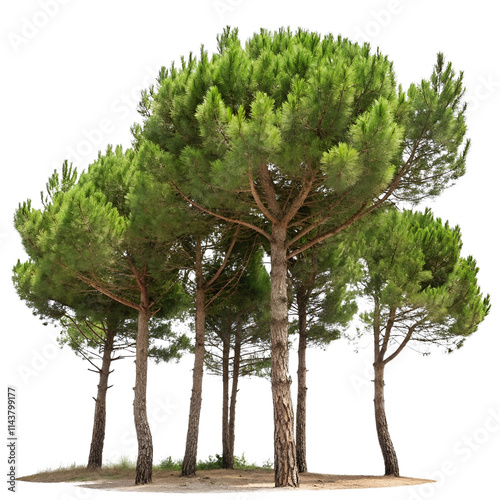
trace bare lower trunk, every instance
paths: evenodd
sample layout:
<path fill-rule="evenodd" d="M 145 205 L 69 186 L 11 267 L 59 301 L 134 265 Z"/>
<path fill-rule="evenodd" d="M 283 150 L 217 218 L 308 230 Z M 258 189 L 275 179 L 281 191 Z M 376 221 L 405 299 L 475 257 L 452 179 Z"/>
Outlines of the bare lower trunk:
<path fill-rule="evenodd" d="M 102 457 L 105 434 L 106 414 L 106 398 L 108 386 L 108 381 L 110 372 L 111 358 L 113 350 L 115 333 L 114 329 L 108 326 L 106 333 L 106 340 L 104 346 L 102 357 L 102 364 L 99 373 L 99 380 L 98 389 L 95 406 L 93 432 L 87 468 L 102 468 Z"/>
<path fill-rule="evenodd" d="M 134 418 L 137 436 L 138 446 L 138 454 L 136 468 L 136 477 L 135 484 L 145 484 L 152 481 L 153 446 L 151 433 L 148 422 L 146 402 L 147 382 L 147 368 L 149 339 L 148 324 L 150 315 L 149 308 L 149 298 L 145 289 L 141 290 L 141 304 L 138 317 L 138 329 L 136 347 L 136 379 L 134 391 Z"/>
<path fill-rule="evenodd" d="M 222 443 L 223 447 L 222 460 L 222 469 L 233 469 L 233 459 L 230 446 L 229 423 L 229 366 L 230 344 L 230 331 L 227 331 L 223 339 L 223 354 L 222 367 L 223 389 L 222 433 Z"/>
<path fill-rule="evenodd" d="M 195 356 L 193 372 L 193 379 L 192 394 L 190 404 L 190 410 L 185 452 L 181 475 L 184 476 L 192 476 L 196 473 L 197 450 L 202 398 L 202 384 L 204 364 L 205 346 L 205 323 L 206 319 L 205 304 L 205 295 L 204 282 L 202 274 L 202 261 L 201 244 L 199 241 L 197 246 L 196 267 L 197 284 L 196 297 L 195 342 Z"/>
<path fill-rule="evenodd" d="M 298 469 L 300 473 L 307 472 L 306 449 L 306 398 L 307 394 L 306 377 L 307 370 L 306 363 L 307 334 L 306 329 L 307 311 L 306 313 L 307 301 L 306 295 L 300 288 L 297 292 L 299 331 L 298 362 L 298 372 L 297 414 L 296 429 L 296 448 Z"/>
<path fill-rule="evenodd" d="M 231 468 L 234 468 L 234 455 L 235 433 L 235 420 L 236 404 L 238 387 L 241 351 L 241 335 L 242 325 L 240 319 L 237 324 L 237 327 L 235 339 L 234 356 L 233 369 L 232 388 L 229 418 L 229 453 L 231 458 L 230 461 Z"/>
<path fill-rule="evenodd" d="M 286 238 L 286 227 L 275 225 L 272 232 L 271 251 L 271 318 L 270 327 L 272 352 L 271 357 L 273 406 L 274 410 L 274 447 L 275 469 L 275 486 L 280 487 L 299 487 L 299 479 L 294 438 L 294 417 L 290 386 L 291 380 L 289 376 L 288 327 L 287 284 L 287 266 L 285 242 Z"/>
<path fill-rule="evenodd" d="M 375 410 L 375 416 L 377 433 L 380 446 L 383 455 L 385 466 L 385 475 L 390 475 L 399 477 L 399 468 L 396 454 L 389 432 L 385 411 L 384 388 L 384 363 L 374 363 L 375 379 L 375 396 L 374 400 Z"/>

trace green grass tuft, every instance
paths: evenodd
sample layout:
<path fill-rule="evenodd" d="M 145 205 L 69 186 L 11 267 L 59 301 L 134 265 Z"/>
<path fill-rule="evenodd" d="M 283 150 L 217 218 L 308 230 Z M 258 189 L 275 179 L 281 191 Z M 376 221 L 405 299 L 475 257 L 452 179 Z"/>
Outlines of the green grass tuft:
<path fill-rule="evenodd" d="M 181 471 L 182 469 L 182 460 L 175 460 L 175 461 L 169 456 L 161 461 L 159 465 L 155 466 L 154 465 L 154 469 L 170 471 Z"/>
<path fill-rule="evenodd" d="M 136 464 L 130 458 L 122 456 L 117 464 L 106 465 L 108 466 L 106 467 L 122 469 L 123 470 L 135 470 Z"/>
<path fill-rule="evenodd" d="M 273 465 L 269 459 L 261 466 L 254 463 L 248 463 L 243 453 L 240 457 L 234 455 L 234 469 L 257 470 L 273 470 Z M 222 469 L 222 456 L 218 454 L 214 456 L 210 455 L 207 460 L 201 460 L 197 462 L 197 470 L 207 470 Z M 170 456 L 161 461 L 159 465 L 155 466 L 155 469 L 159 470 L 174 471 L 182 471 L 182 459 L 174 460 Z"/>

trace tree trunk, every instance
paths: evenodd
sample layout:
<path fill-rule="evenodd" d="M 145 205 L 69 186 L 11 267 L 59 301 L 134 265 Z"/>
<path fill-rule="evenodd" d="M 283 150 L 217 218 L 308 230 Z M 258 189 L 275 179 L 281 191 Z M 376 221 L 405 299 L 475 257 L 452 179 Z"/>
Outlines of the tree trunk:
<path fill-rule="evenodd" d="M 235 416 L 238 387 L 239 375 L 240 368 L 242 323 L 240 318 L 238 320 L 235 338 L 233 369 L 232 389 L 229 419 L 229 440 L 230 448 L 229 452 L 231 457 L 230 464 L 230 469 L 234 468 L 234 455 L 235 433 Z"/>
<path fill-rule="evenodd" d="M 184 476 L 191 476 L 195 475 L 196 469 L 198 436 L 199 432 L 199 424 L 202 400 L 202 384 L 204 364 L 205 346 L 205 323 L 206 319 L 205 304 L 205 285 L 202 273 L 202 257 L 201 242 L 198 240 L 196 254 L 196 275 L 197 279 L 196 300 L 195 339 L 195 356 L 193 374 L 192 396 L 191 396 L 188 428 L 185 452 L 181 475 Z"/>
<path fill-rule="evenodd" d="M 384 370 L 385 366 L 383 362 L 374 362 L 375 380 L 375 396 L 374 400 L 375 410 L 375 416 L 377 433 L 380 446 L 383 455 L 385 466 L 385 475 L 391 475 L 399 478 L 399 468 L 396 454 L 389 432 L 385 411 L 384 388 Z"/>
<path fill-rule="evenodd" d="M 138 446 L 138 454 L 136 468 L 136 477 L 135 484 L 145 484 L 152 481 L 153 446 L 151 432 L 148 424 L 146 398 L 147 388 L 147 370 L 149 337 L 148 324 L 150 315 L 149 308 L 149 299 L 146 288 L 141 289 L 141 303 L 138 318 L 138 329 L 136 345 L 136 379 L 134 391 L 134 418 L 137 436 Z"/>
<path fill-rule="evenodd" d="M 224 332 L 223 343 L 223 354 L 222 367 L 223 389 L 222 427 L 222 446 L 223 450 L 222 457 L 222 469 L 233 469 L 233 461 L 230 446 L 229 423 L 229 367 L 230 345 L 230 330 L 228 330 Z"/>
<path fill-rule="evenodd" d="M 274 223 L 271 242 L 271 300 L 270 309 L 271 319 L 270 323 L 271 345 L 272 392 L 274 413 L 274 448 L 275 470 L 275 486 L 280 487 L 299 487 L 299 479 L 294 438 L 294 415 L 290 388 L 291 380 L 289 376 L 288 327 L 287 284 L 286 235 L 286 228 Z"/>
<path fill-rule="evenodd" d="M 99 371 L 99 380 L 97 396 L 95 406 L 93 431 L 87 468 L 102 468 L 102 457 L 105 434 L 106 414 L 106 398 L 108 386 L 108 381 L 110 372 L 111 358 L 114 346 L 114 339 L 116 332 L 108 323 L 106 331 L 106 338 L 103 351 L 101 368 Z"/>
<path fill-rule="evenodd" d="M 296 427 L 296 445 L 297 461 L 299 473 L 307 472 L 306 449 L 306 399 L 307 393 L 306 378 L 307 368 L 306 370 L 307 326 L 307 297 L 303 290 L 299 287 L 297 291 L 298 318 L 299 324 L 298 368 L 297 418 Z"/>

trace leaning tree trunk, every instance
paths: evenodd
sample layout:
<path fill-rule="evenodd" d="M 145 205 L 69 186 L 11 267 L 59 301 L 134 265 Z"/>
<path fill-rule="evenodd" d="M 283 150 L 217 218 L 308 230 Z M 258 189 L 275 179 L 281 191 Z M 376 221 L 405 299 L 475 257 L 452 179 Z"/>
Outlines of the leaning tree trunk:
<path fill-rule="evenodd" d="M 115 330 L 108 325 L 106 332 L 106 337 L 102 357 L 102 364 L 99 373 L 99 380 L 97 396 L 95 406 L 93 431 L 87 468 L 102 468 L 102 457 L 105 434 L 106 414 L 106 398 L 108 386 L 108 380 L 110 372 L 111 358 L 114 345 Z"/>
<path fill-rule="evenodd" d="M 271 292 L 270 315 L 272 389 L 274 416 L 274 448 L 275 470 L 275 487 L 299 487 L 299 479 L 294 438 L 294 415 L 290 388 L 291 380 L 289 376 L 288 327 L 287 284 L 286 235 L 286 228 L 276 223 L 273 228 L 270 248 L 271 252 Z"/>
<path fill-rule="evenodd" d="M 306 397 L 307 393 L 306 378 L 307 371 L 306 366 L 307 331 L 306 332 L 307 309 L 307 300 L 305 292 L 299 288 L 297 291 L 297 296 L 299 331 L 298 362 L 298 368 L 297 372 L 298 378 L 297 409 L 296 434 L 296 448 L 298 469 L 300 473 L 307 472 L 306 449 Z"/>
<path fill-rule="evenodd" d="M 230 345 L 230 330 L 228 330 L 224 332 L 223 341 L 222 375 L 223 381 L 223 397 L 222 420 L 222 446 L 223 450 L 222 457 L 222 469 L 233 469 L 233 464 L 230 446 L 229 423 L 229 367 Z"/>
<path fill-rule="evenodd" d="M 235 339 L 233 369 L 232 388 L 229 418 L 229 443 L 230 447 L 229 452 L 230 458 L 230 469 L 234 468 L 234 455 L 235 433 L 235 420 L 236 404 L 238 388 L 241 352 L 241 343 L 242 323 L 240 318 L 237 324 Z"/>
<path fill-rule="evenodd" d="M 149 298 L 145 286 L 141 291 L 141 304 L 139 309 L 138 322 L 138 329 L 136 345 L 136 379 L 134 391 L 134 418 L 137 436 L 138 446 L 138 454 L 136 468 L 136 477 L 135 484 L 145 484 L 152 481 L 153 446 L 151 433 L 148 422 L 146 402 L 147 380 L 147 369 L 149 336 L 148 325 L 150 315 L 149 308 Z"/>
<path fill-rule="evenodd" d="M 195 358 L 194 363 L 192 392 L 190 404 L 190 410 L 185 452 L 181 475 L 184 476 L 195 476 L 196 468 L 199 427 L 202 399 L 202 384 L 204 364 L 205 346 L 205 324 L 206 320 L 205 303 L 205 295 L 204 282 L 202 272 L 202 260 L 201 243 L 198 241 L 196 255 L 196 275 L 197 279 L 196 300 L 195 337 Z"/>
<path fill-rule="evenodd" d="M 384 388 L 384 370 L 385 366 L 383 362 L 374 362 L 375 381 L 375 396 L 374 400 L 375 410 L 375 416 L 377 433 L 380 446 L 383 455 L 385 466 L 385 475 L 390 475 L 399 477 L 399 468 L 396 454 L 389 432 L 385 411 Z"/>

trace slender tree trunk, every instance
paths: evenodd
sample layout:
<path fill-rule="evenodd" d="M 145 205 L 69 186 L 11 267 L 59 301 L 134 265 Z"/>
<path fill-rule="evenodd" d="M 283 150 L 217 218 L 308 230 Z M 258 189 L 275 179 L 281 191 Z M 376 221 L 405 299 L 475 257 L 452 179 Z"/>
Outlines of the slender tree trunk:
<path fill-rule="evenodd" d="M 138 322 L 138 329 L 136 347 L 136 379 L 134 391 L 134 418 L 138 443 L 138 454 L 136 468 L 136 477 L 135 484 L 145 484 L 152 481 L 153 446 L 151 433 L 148 422 L 146 401 L 147 383 L 147 368 L 149 339 L 148 324 L 150 315 L 149 306 L 149 299 L 146 288 L 143 286 L 141 290 L 141 304 L 139 309 Z"/>
<path fill-rule="evenodd" d="M 270 312 L 271 316 L 270 327 L 272 352 L 271 357 L 273 406 L 274 410 L 274 448 L 275 470 L 275 486 L 280 487 L 299 487 L 299 479 L 294 438 L 294 415 L 290 387 L 291 381 L 289 373 L 288 330 L 287 283 L 286 236 L 286 227 L 274 223 L 271 244 L 271 297 Z"/>
<path fill-rule="evenodd" d="M 99 380 L 97 396 L 95 406 L 93 431 L 87 468 L 102 468 L 102 457 L 105 434 L 106 416 L 106 398 L 108 386 L 108 381 L 110 372 L 111 358 L 114 346 L 114 339 L 116 332 L 109 324 L 106 330 L 106 338 L 103 351 L 101 368 L 99 371 Z"/>
<path fill-rule="evenodd" d="M 240 366 L 241 350 L 241 345 L 242 323 L 240 318 L 237 324 L 237 328 L 235 338 L 234 356 L 233 369 L 232 388 L 230 408 L 229 419 L 229 442 L 230 446 L 229 453 L 231 458 L 230 463 L 230 469 L 234 468 L 234 456 L 235 434 L 235 417 L 238 386 Z"/>
<path fill-rule="evenodd" d="M 306 377 L 307 370 L 306 365 L 307 331 L 307 295 L 299 288 L 297 292 L 298 318 L 299 324 L 298 368 L 297 418 L 296 427 L 296 437 L 297 459 L 299 473 L 307 472 L 306 449 L 306 398 L 307 394 Z"/>
<path fill-rule="evenodd" d="M 380 446 L 383 455 L 385 466 L 385 475 L 390 475 L 399 477 L 399 468 L 396 454 L 389 432 L 385 411 L 384 388 L 384 369 L 385 367 L 383 362 L 374 362 L 375 382 L 375 396 L 374 400 L 375 410 L 375 416 L 377 433 Z"/>
<path fill-rule="evenodd" d="M 222 446 L 223 444 L 222 465 L 223 469 L 232 469 L 232 458 L 230 446 L 229 423 L 229 367 L 230 345 L 230 330 L 225 332 L 223 339 L 223 354 L 222 367 L 223 389 L 222 427 Z"/>
<path fill-rule="evenodd" d="M 193 374 L 192 396 L 191 396 L 188 428 L 185 452 L 181 475 L 184 476 L 191 476 L 195 475 L 196 469 L 198 436 L 199 432 L 199 424 L 202 400 L 202 384 L 204 364 L 205 346 L 205 323 L 206 319 L 205 304 L 205 285 L 202 273 L 202 257 L 201 242 L 198 240 L 196 255 L 196 275 L 197 279 L 196 300 L 195 339 L 195 356 Z"/>

